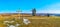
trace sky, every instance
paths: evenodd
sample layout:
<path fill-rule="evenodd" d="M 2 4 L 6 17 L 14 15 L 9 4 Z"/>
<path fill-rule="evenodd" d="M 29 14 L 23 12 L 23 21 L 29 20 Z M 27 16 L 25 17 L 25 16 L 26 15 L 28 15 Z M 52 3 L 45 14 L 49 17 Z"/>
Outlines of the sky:
<path fill-rule="evenodd" d="M 20 13 L 31 13 L 32 9 L 35 8 L 36 8 L 37 13 L 59 13 L 60 15 L 60 0 L 0 0 L 0 13 L 18 13 L 16 11 L 20 9 L 20 11 L 23 11 Z"/>

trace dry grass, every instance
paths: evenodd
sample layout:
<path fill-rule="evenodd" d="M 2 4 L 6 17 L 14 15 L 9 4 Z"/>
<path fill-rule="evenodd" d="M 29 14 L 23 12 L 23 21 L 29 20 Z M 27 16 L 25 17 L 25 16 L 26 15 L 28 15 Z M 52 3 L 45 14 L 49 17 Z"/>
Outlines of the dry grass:
<path fill-rule="evenodd" d="M 28 25 L 26 25 L 22 23 L 22 20 L 14 20 L 17 22 L 23 25 L 19 26 L 20 27 L 60 27 L 60 18 L 56 17 L 48 17 L 44 16 L 46 17 L 38 16 L 31 17 L 33 16 L 30 17 L 26 17 L 32 22 Z M 3 18 L 0 18 L 0 27 L 4 27 L 7 26 L 2 23 L 2 22 L 7 19 Z M 8 17 L 8 21 L 10 19 L 11 20 L 13 19 L 9 18 Z"/>

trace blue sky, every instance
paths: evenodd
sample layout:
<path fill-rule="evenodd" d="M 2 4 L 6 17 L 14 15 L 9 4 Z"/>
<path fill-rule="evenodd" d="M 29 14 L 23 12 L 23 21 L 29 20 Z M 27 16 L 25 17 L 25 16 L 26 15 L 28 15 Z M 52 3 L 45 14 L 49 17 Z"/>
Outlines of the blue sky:
<path fill-rule="evenodd" d="M 20 7 L 20 10 L 22 10 L 22 13 L 31 13 L 31 11 L 34 7 L 35 9 L 36 7 L 37 13 L 60 13 L 60 0 L 0 0 L 0 13 L 16 13 L 16 9 L 17 11 Z"/>

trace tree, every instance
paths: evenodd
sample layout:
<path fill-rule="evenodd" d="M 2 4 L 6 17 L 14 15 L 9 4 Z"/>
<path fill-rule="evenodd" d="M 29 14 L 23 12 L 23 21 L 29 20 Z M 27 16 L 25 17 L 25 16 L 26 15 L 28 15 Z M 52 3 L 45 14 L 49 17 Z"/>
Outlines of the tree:
<path fill-rule="evenodd" d="M 32 9 L 32 16 L 36 16 L 36 9 L 34 9 L 36 8 Z"/>

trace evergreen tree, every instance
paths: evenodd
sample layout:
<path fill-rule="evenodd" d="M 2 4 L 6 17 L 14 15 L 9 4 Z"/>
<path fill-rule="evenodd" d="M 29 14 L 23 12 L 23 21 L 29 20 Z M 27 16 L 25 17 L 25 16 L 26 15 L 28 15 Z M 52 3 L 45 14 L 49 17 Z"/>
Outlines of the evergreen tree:
<path fill-rule="evenodd" d="M 36 16 L 36 10 L 35 7 L 32 11 L 32 16 Z"/>

